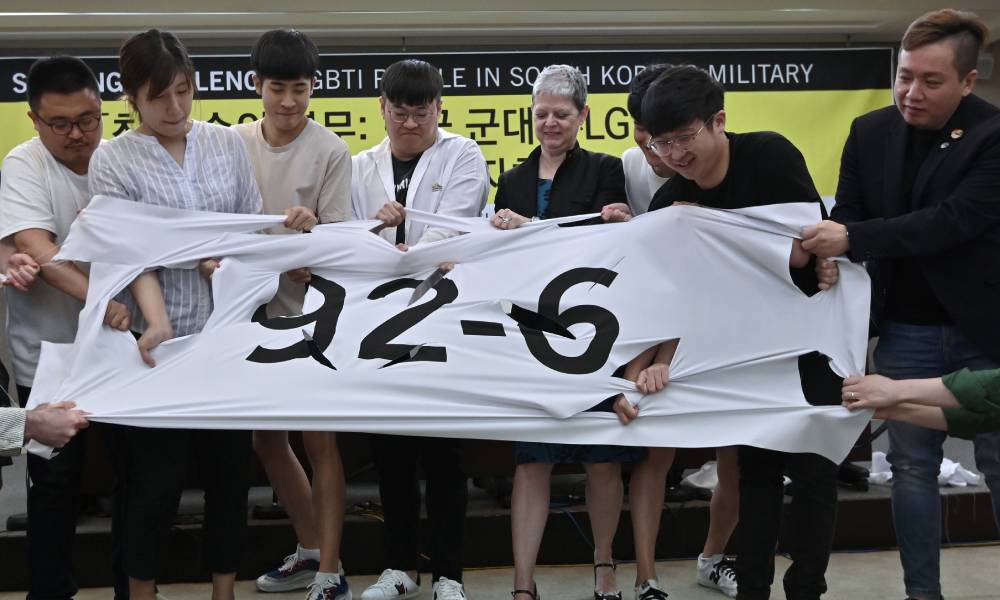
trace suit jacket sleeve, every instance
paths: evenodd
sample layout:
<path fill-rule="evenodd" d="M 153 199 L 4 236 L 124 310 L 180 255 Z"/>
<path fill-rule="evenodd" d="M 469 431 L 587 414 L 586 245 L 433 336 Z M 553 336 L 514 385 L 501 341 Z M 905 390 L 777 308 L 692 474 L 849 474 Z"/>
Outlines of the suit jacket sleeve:
<path fill-rule="evenodd" d="M 976 159 L 969 167 L 959 185 L 940 203 L 896 217 L 871 219 L 847 225 L 852 253 L 856 258 L 863 260 L 936 254 L 974 239 L 1000 225 L 1000 115 L 983 126 L 993 129 Z"/>
<path fill-rule="evenodd" d="M 839 223 L 846 224 L 867 220 L 870 216 L 863 203 L 860 187 L 858 123 L 856 118 L 852 123 L 848 138 L 843 149 L 834 206 L 831 213 L 831 219 Z"/>

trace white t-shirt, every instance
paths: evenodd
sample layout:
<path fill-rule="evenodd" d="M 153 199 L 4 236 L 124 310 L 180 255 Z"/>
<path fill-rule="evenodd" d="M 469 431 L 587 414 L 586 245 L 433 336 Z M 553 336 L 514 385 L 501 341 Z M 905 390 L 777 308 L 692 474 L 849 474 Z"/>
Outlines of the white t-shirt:
<path fill-rule="evenodd" d="M 633 215 L 646 213 L 654 193 L 669 179 L 658 176 L 648 164 L 641 150 L 635 146 L 626 150 L 622 155 L 622 159 L 625 176 L 626 196 Z"/>
<path fill-rule="evenodd" d="M 272 146 L 264 138 L 261 120 L 233 126 L 245 144 L 262 197 L 264 214 L 283 214 L 286 209 L 297 206 L 303 206 L 313 211 L 321 223 L 341 222 L 351 217 L 351 155 L 347 144 L 335 134 L 310 118 L 303 130 L 291 143 L 278 147 Z M 301 313 L 305 290 L 305 285 L 293 283 L 287 276 L 281 275 L 277 296 L 268 306 L 268 316 L 287 316 Z M 279 226 L 269 233 L 296 233 Z"/>
<path fill-rule="evenodd" d="M 89 203 L 87 175 L 78 175 L 55 159 L 38 138 L 34 138 L 12 149 L 3 162 L 0 180 L 0 239 L 5 239 L 27 229 L 42 229 L 54 234 L 57 246 L 63 242 L 78 211 Z M 75 338 L 78 315 L 83 303 L 38 279 L 26 294 L 11 287 L 5 288 L 8 313 L 8 333 L 17 385 L 32 386 L 42 341 L 62 343 L 72 342 Z"/>

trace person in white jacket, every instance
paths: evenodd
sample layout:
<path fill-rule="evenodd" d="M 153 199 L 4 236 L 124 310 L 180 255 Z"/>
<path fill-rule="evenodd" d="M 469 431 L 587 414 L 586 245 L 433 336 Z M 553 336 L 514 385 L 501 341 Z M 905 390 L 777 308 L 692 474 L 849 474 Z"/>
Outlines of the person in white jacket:
<path fill-rule="evenodd" d="M 379 234 L 391 242 L 412 245 L 434 241 L 457 235 L 455 231 L 406 222 L 405 207 L 452 216 L 478 216 L 488 200 L 489 178 L 485 159 L 475 141 L 444 130 L 437 126 L 441 113 L 440 87 L 435 91 L 435 81 L 443 87 L 438 70 L 424 61 L 406 60 L 390 65 L 381 81 L 382 94 L 379 101 L 387 132 L 386 138 L 376 146 L 353 157 L 352 198 L 354 219 L 382 219 L 386 227 Z"/>
<path fill-rule="evenodd" d="M 460 217 L 478 217 L 486 203 L 490 184 L 486 162 L 476 142 L 439 128 L 443 79 L 435 67 L 421 60 L 402 60 L 388 67 L 380 83 L 380 107 L 388 135 L 380 144 L 352 158 L 352 203 L 355 220 L 379 219 L 384 223 L 377 233 L 403 251 L 417 245 L 456 236 L 459 232 L 412 222 L 406 219 L 406 208 Z M 466 600 L 462 579 L 462 548 L 467 500 L 467 477 L 462 468 L 461 440 L 404 436 L 372 435 L 373 456 L 379 473 L 380 496 L 389 537 L 388 565 L 376 583 L 363 592 L 362 600 L 404 600 L 419 595 L 418 536 L 421 500 L 417 472 L 418 458 L 426 481 L 428 515 L 431 527 L 430 557 L 435 600 Z"/>

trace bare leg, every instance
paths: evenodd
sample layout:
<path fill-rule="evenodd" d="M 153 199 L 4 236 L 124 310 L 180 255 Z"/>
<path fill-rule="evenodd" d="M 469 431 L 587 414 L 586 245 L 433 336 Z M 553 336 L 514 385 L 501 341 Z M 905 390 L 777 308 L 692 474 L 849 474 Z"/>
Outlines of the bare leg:
<path fill-rule="evenodd" d="M 517 465 L 514 478 L 511 503 L 512 535 L 514 566 L 515 576 L 514 589 L 533 590 L 533 575 L 537 560 L 537 556 L 549 511 L 551 474 L 553 465 L 549 463 L 528 463 Z M 525 600 L 524 596 L 519 596 L 517 600 Z"/>
<path fill-rule="evenodd" d="M 710 526 L 702 554 L 706 557 L 724 553 L 729 540 L 739 521 L 739 483 L 738 452 L 736 447 L 722 447 L 717 449 L 717 464 L 718 484 L 712 496 L 710 506 Z"/>
<path fill-rule="evenodd" d="M 235 573 L 227 573 L 223 574 L 217 573 L 212 573 L 212 600 L 235 600 L 234 588 L 235 580 Z"/>
<path fill-rule="evenodd" d="M 613 541 L 619 522 L 623 498 L 623 488 L 620 463 L 594 463 L 585 465 L 587 475 L 586 498 L 588 512 L 591 523 L 595 549 L 594 564 L 605 563 L 613 563 Z M 618 588 L 614 568 L 598 568 L 595 575 L 595 590 L 602 592 L 617 592 Z"/>
<path fill-rule="evenodd" d="M 312 512 L 319 540 L 320 558 L 319 572 L 337 573 L 339 569 L 340 555 L 339 554 L 346 503 L 346 485 L 344 472 L 335 432 L 303 432 L 303 440 L 313 469 Z"/>
<path fill-rule="evenodd" d="M 156 593 L 155 590 L 155 580 L 140 580 L 129 576 L 129 596 L 130 600 L 155 600 Z"/>
<path fill-rule="evenodd" d="M 633 469 L 630 481 L 630 504 L 636 559 L 636 585 L 657 577 L 655 566 L 655 547 L 660 525 L 665 496 L 666 476 L 672 465 L 676 452 L 675 448 L 649 448 L 647 458 Z"/>
<path fill-rule="evenodd" d="M 319 548 L 319 538 L 312 507 L 312 489 L 304 470 L 288 443 L 288 432 L 280 431 L 254 431 L 253 436 L 254 448 L 273 488 L 288 516 L 300 545 L 304 548 L 312 549 Z"/>

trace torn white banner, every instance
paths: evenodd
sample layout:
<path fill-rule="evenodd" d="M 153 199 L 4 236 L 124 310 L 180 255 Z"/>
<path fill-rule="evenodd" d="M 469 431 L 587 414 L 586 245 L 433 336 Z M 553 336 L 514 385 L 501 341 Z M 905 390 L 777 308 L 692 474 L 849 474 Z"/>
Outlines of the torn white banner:
<path fill-rule="evenodd" d="M 839 406 L 813 406 L 804 398 L 798 365 L 799 356 L 816 351 L 828 356 L 838 375 L 863 372 L 867 339 L 870 282 L 862 267 L 841 261 L 840 283 L 809 298 L 791 282 L 788 265 L 791 240 L 802 227 L 820 220 L 817 204 L 780 205 L 732 211 L 675 206 L 621 224 L 569 227 L 545 222 L 507 232 L 482 227 L 482 220 L 447 220 L 409 210 L 407 218 L 473 232 L 400 252 L 358 222 L 323 226 L 313 235 L 268 236 L 254 233 L 284 218 L 179 211 L 98 196 L 76 222 L 58 258 L 92 262 L 89 295 L 74 345 L 45 344 L 31 399 L 35 403 L 72 399 L 99 421 L 140 426 L 355 431 L 575 443 L 694 447 L 746 444 L 786 451 L 811 451 L 841 461 L 870 417 L 868 412 L 851 413 Z M 170 341 L 153 351 L 158 365 L 151 370 L 141 362 L 133 336 L 101 325 L 106 303 L 147 266 L 191 266 L 208 255 L 225 257 L 213 279 L 214 311 L 202 333 Z M 632 383 L 612 376 L 616 368 L 658 342 L 680 338 L 666 390 L 640 399 Z M 254 323 L 254 313 L 276 293 L 278 272 L 309 265 L 314 275 L 303 316 Z M 641 417 L 626 427 L 613 414 L 587 410 L 622 391 L 641 404 Z M 415 288 L 444 262 L 457 262 L 455 269 L 412 305 L 407 306 Z M 511 305 L 523 309 L 520 323 L 502 309 Z M 537 330 L 557 331 L 567 327 L 572 337 Z"/>

